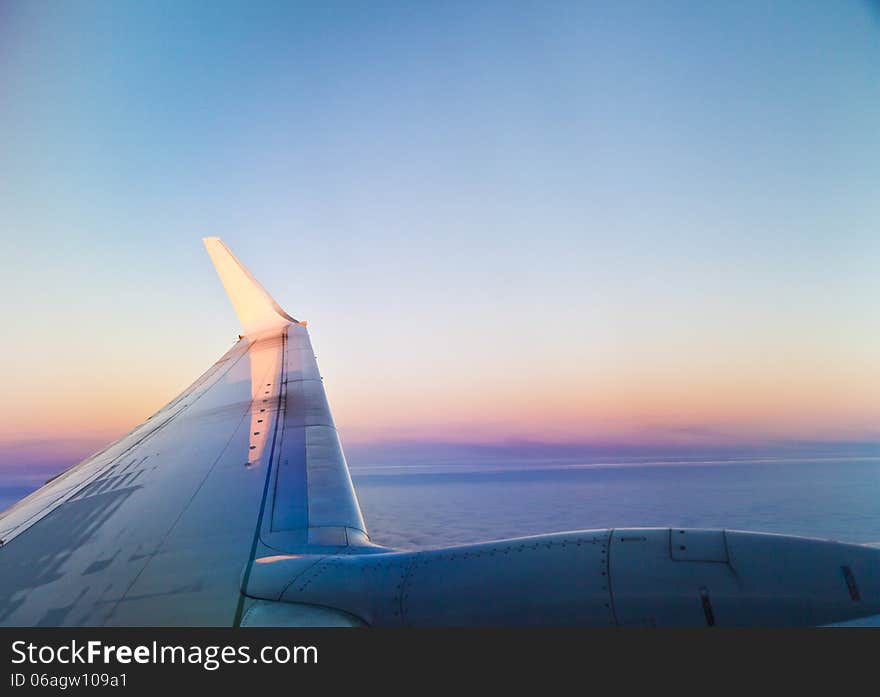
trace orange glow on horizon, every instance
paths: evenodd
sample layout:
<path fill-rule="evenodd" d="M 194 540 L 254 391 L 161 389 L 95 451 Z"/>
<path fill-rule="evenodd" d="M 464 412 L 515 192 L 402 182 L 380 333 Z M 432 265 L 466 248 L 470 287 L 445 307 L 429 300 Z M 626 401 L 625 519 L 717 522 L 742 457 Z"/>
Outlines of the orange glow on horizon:
<path fill-rule="evenodd" d="M 694 374 L 687 383 L 678 375 L 652 375 L 645 371 L 624 376 L 572 376 L 570 380 L 519 381 L 487 380 L 484 384 L 447 380 L 417 385 L 362 383 L 349 390 L 333 381 L 326 388 L 343 441 L 368 442 L 405 439 L 488 442 L 518 438 L 551 442 L 606 441 L 640 442 L 761 441 L 768 439 L 866 439 L 880 436 L 880 381 L 827 371 L 822 375 L 776 374 L 746 378 L 739 374 Z M 129 383 L 96 384 L 85 390 L 71 383 L 66 390 L 34 388 L 18 400 L 18 409 L 3 418 L 0 442 L 74 439 L 110 442 L 146 419 L 173 396 L 173 388 L 158 381 L 133 381 Z M 258 413 L 251 416 L 251 433 L 261 432 Z M 272 372 L 273 366 L 258 365 L 260 373 Z"/>
<path fill-rule="evenodd" d="M 431 364 L 431 357 L 411 356 L 401 369 L 364 370 L 371 363 L 353 349 L 331 353 L 321 367 L 331 377 L 324 383 L 344 444 L 405 440 L 488 443 L 515 440 L 564 443 L 619 442 L 624 444 L 753 443 L 781 440 L 877 440 L 880 435 L 880 367 L 872 362 L 868 346 L 831 361 L 830 351 L 802 355 L 781 351 L 764 356 L 759 349 L 730 351 L 650 354 L 633 349 L 609 356 L 602 352 L 582 358 L 564 354 L 554 363 L 551 348 L 539 345 L 540 352 L 525 363 L 518 345 L 492 362 L 489 355 L 452 356 L 447 364 Z M 129 362 L 104 360 L 104 369 L 82 364 L 75 373 L 49 369 L 37 379 L 23 374 L 10 376 L 6 388 L 16 401 L 6 404 L 0 419 L 0 442 L 6 445 L 32 442 L 79 441 L 98 447 L 114 440 L 153 414 L 197 376 L 197 355 L 163 370 L 142 358 L 143 369 L 132 370 Z M 253 414 L 250 425 L 255 452 L 262 442 L 259 415 Z M 252 367 L 255 374 L 277 372 L 277 366 L 259 365 L 259 352 Z"/>

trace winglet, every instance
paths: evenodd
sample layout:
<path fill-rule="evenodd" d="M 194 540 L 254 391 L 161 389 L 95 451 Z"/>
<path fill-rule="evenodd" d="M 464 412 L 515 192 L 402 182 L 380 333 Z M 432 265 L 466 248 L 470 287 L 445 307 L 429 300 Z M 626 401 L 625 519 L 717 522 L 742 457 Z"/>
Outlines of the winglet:
<path fill-rule="evenodd" d="M 263 287 L 232 253 L 218 237 L 203 238 L 203 242 L 244 330 L 245 336 L 280 330 L 297 321 L 285 312 Z"/>

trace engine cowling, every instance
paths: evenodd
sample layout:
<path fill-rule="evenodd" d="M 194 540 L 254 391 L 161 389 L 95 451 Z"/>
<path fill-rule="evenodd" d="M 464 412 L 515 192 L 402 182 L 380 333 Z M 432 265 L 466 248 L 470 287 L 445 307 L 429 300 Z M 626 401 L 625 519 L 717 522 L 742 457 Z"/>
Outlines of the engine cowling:
<path fill-rule="evenodd" d="M 856 545 L 788 536 L 717 530 L 634 528 L 561 533 L 434 550 L 362 554 L 288 555 L 256 559 L 243 592 L 253 598 L 285 604 L 284 617 L 296 617 L 290 606 L 333 608 L 372 626 L 633 626 L 807 626 L 840 622 L 880 612 L 880 550 Z M 263 604 L 261 614 L 272 617 Z"/>

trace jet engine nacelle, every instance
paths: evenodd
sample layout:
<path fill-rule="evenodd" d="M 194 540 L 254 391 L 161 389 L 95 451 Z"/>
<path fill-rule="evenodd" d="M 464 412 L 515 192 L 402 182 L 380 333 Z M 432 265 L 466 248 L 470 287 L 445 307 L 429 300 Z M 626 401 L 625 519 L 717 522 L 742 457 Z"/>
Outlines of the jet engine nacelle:
<path fill-rule="evenodd" d="M 587 626 L 805 626 L 834 623 L 880 613 L 880 550 L 863 546 L 787 536 L 716 530 L 635 528 L 562 533 L 426 551 L 361 554 L 287 555 L 257 559 L 248 577 L 245 595 L 260 600 L 249 608 L 248 624 L 305 624 L 315 621 L 314 607 L 330 608 L 370 626 L 498 626 L 502 625 Z"/>

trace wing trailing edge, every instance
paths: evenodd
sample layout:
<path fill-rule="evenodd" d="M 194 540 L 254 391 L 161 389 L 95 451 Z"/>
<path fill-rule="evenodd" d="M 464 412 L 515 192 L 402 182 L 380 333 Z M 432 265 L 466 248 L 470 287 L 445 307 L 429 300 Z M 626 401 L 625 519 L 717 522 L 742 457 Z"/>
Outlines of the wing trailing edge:
<path fill-rule="evenodd" d="M 298 321 L 285 312 L 264 288 L 218 237 L 205 237 L 203 242 L 240 322 L 245 335 L 252 336 L 269 332 L 277 332 Z"/>

